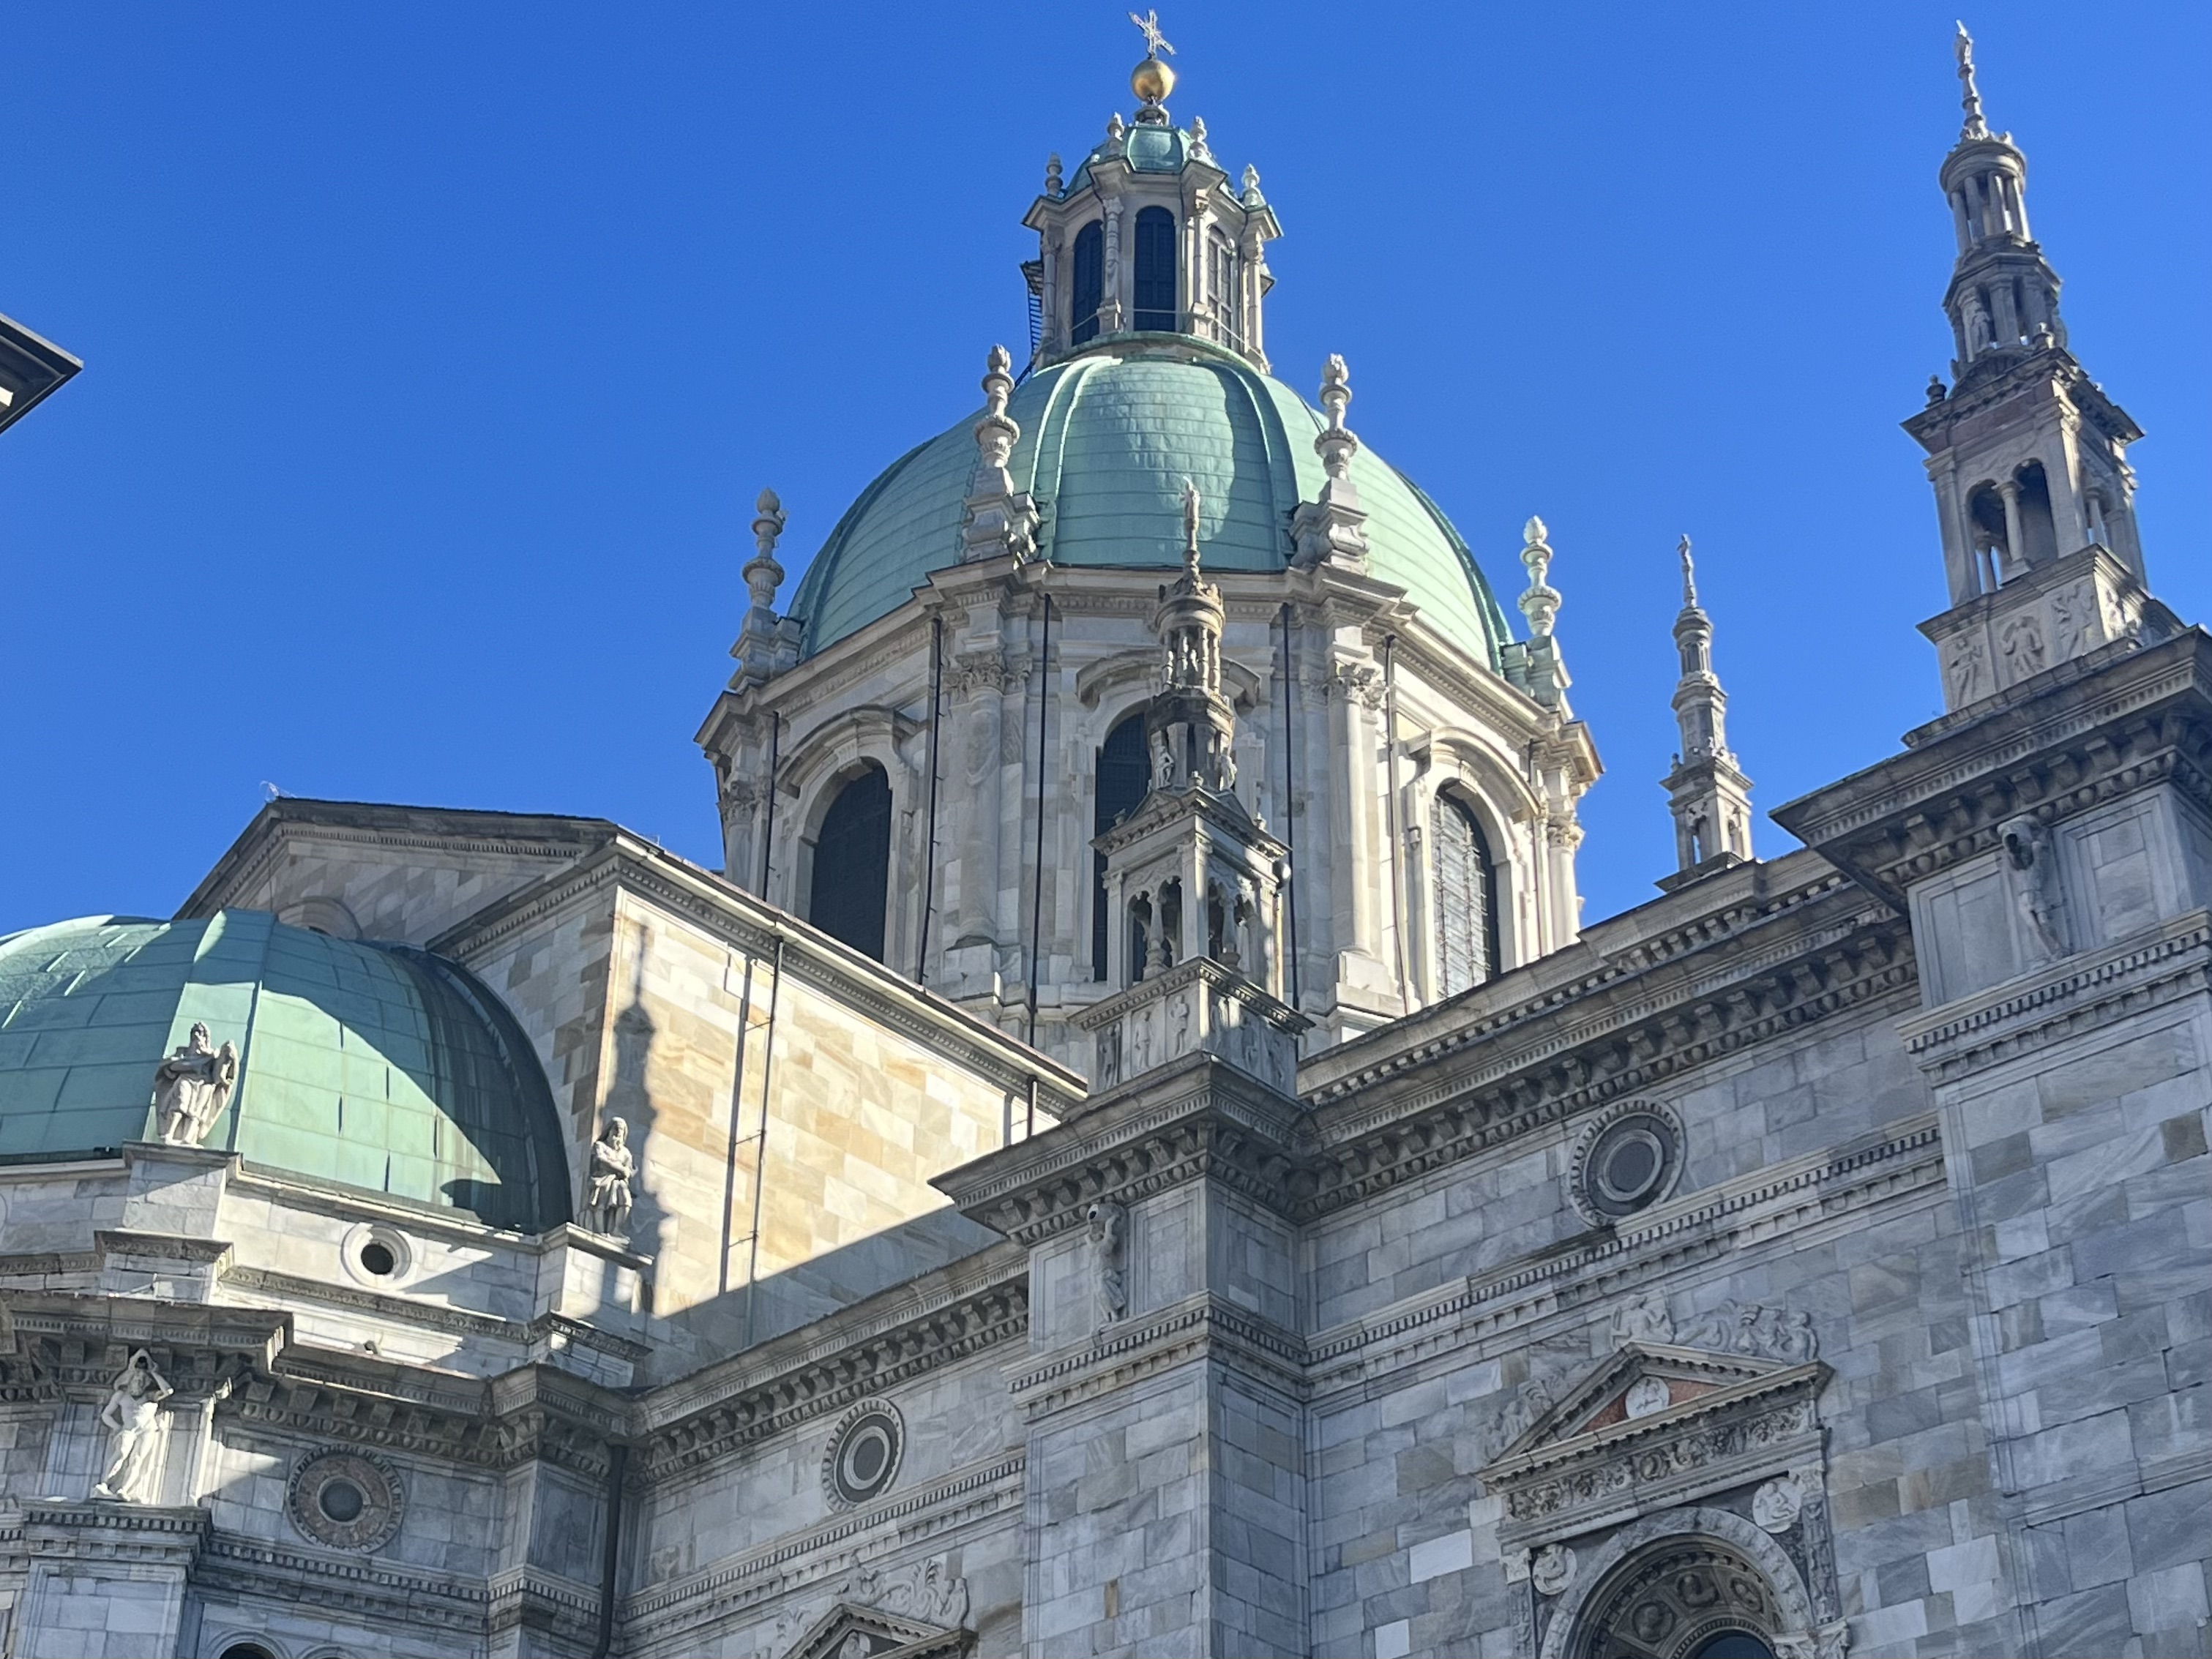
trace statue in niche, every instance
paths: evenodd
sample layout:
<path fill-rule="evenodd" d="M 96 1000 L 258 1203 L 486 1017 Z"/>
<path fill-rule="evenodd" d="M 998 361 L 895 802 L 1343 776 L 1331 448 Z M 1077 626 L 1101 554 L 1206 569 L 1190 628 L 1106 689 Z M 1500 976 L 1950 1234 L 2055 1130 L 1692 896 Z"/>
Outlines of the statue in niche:
<path fill-rule="evenodd" d="M 1152 787 L 1156 788 L 1171 788 L 1176 781 L 1176 760 L 1168 734 L 1164 731 L 1155 731 L 1152 735 Z"/>
<path fill-rule="evenodd" d="M 1967 634 L 1956 636 L 1948 647 L 1947 669 L 1954 705 L 1963 705 L 1975 700 L 1980 694 L 1984 655 L 1979 640 Z"/>
<path fill-rule="evenodd" d="M 1097 1278 L 1096 1289 L 1100 1324 L 1116 1322 L 1126 1316 L 1127 1306 L 1126 1262 L 1127 1211 L 1118 1204 L 1104 1201 L 1092 1204 L 1088 1212 L 1089 1234 L 1094 1248 Z"/>
<path fill-rule="evenodd" d="M 599 1234 L 627 1240 L 633 1201 L 632 1184 L 635 1170 L 635 1152 L 629 1144 L 626 1121 L 617 1115 L 608 1118 L 604 1136 L 593 1143 L 589 1163 L 585 1209 L 589 1229 Z"/>
<path fill-rule="evenodd" d="M 132 1353 L 127 1364 L 116 1376 L 98 1421 L 109 1431 L 110 1462 L 91 1494 L 94 1498 L 137 1504 L 152 1502 L 161 1447 L 159 1419 L 161 1404 L 174 1392 L 155 1365 L 149 1351 L 142 1348 Z"/>
<path fill-rule="evenodd" d="M 194 1023 L 185 1042 L 157 1065 L 154 1086 L 161 1139 L 165 1144 L 198 1147 L 227 1103 L 238 1077 L 239 1058 L 235 1045 L 227 1041 L 218 1050 L 212 1048 L 210 1032 L 205 1023 Z"/>
<path fill-rule="evenodd" d="M 2041 962 L 2055 962 L 2068 953 L 2060 915 L 2061 896 L 2047 830 L 2033 815 L 2023 814 L 2007 821 L 1998 832 L 2010 870 L 2014 904 Z"/>

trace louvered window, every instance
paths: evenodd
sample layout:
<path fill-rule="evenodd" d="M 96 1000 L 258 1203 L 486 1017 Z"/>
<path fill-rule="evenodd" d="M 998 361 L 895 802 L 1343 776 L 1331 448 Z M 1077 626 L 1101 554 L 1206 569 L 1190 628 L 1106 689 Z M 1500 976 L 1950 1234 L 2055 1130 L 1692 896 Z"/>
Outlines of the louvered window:
<path fill-rule="evenodd" d="M 1448 997 L 1486 980 L 1498 971 L 1497 894 L 1495 868 L 1485 835 L 1471 811 L 1454 797 L 1440 794 L 1436 799 L 1431 854 L 1439 992 Z"/>

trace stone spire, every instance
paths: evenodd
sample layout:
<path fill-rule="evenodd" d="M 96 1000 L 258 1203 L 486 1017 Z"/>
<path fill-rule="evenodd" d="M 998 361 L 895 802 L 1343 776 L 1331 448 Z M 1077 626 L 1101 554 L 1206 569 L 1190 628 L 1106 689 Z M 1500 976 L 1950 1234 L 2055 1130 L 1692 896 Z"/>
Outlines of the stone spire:
<path fill-rule="evenodd" d="M 1726 695 L 1711 667 L 1712 623 L 1697 596 L 1690 538 L 1684 534 L 1678 546 L 1684 603 L 1673 628 L 1682 672 L 1672 701 L 1682 744 L 1665 783 L 1677 832 L 1678 872 L 1659 884 L 1666 889 L 1752 858 L 1750 781 L 1740 770 L 1725 738 Z"/>
<path fill-rule="evenodd" d="M 991 348 L 981 386 L 987 398 L 986 412 L 974 428 L 979 458 L 966 501 L 963 532 L 963 562 L 1010 556 L 1018 562 L 1034 555 L 1039 516 L 1030 494 L 1016 490 L 1008 466 L 1021 428 L 1006 412 L 1014 386 L 1010 354 L 1002 344 Z"/>
<path fill-rule="evenodd" d="M 751 600 L 732 654 L 739 659 L 738 681 L 757 684 L 788 664 L 786 646 L 796 646 L 785 636 L 792 631 L 776 614 L 774 601 L 787 572 L 775 556 L 776 545 L 786 525 L 786 516 L 775 491 L 764 488 L 757 497 L 752 530 L 757 552 L 741 571 Z"/>
<path fill-rule="evenodd" d="M 1349 471 L 1361 444 L 1345 423 L 1345 412 L 1352 398 L 1345 359 L 1334 354 L 1325 361 L 1319 400 L 1326 416 L 1326 424 L 1313 443 L 1327 477 L 1316 503 L 1301 503 L 1292 518 L 1293 563 L 1307 569 L 1325 562 L 1357 572 L 1365 570 L 1368 544 L 1364 526 L 1368 515 Z"/>
<path fill-rule="evenodd" d="M 2145 571 L 2132 510 L 2133 477 L 2124 452 L 2142 433 L 2072 356 L 2058 302 L 2060 281 L 2030 232 L 2026 204 L 2027 159 L 2008 132 L 1992 131 L 1984 114 L 1971 38 L 1961 25 L 1954 42 L 1965 122 L 1938 174 L 1954 227 L 1958 257 L 1942 302 L 1953 331 L 1952 386 L 1931 380 L 1926 406 L 1904 423 L 1927 451 L 1943 542 L 1952 608 L 1922 627 L 1938 647 L 1948 708 L 1979 701 L 2063 660 L 2159 622 L 2146 611 Z"/>
<path fill-rule="evenodd" d="M 1103 859 L 1109 923 L 1108 979 L 1122 989 L 1079 1017 L 1079 1024 L 1095 1034 L 1094 1091 L 1101 1092 L 1203 1050 L 1286 1093 L 1291 1087 L 1297 1036 L 1309 1024 L 1279 1000 L 1280 957 L 1276 946 L 1280 884 L 1287 872 L 1287 848 L 1266 832 L 1235 793 L 1235 709 L 1222 691 L 1221 642 L 1225 614 L 1218 588 L 1202 576 L 1202 495 L 1189 478 L 1182 487 L 1182 573 L 1160 587 L 1153 628 L 1161 645 L 1160 690 L 1145 714 L 1150 789 L 1137 808 L 1092 842 Z"/>
<path fill-rule="evenodd" d="M 1524 545 L 1519 556 L 1528 574 L 1528 586 L 1517 601 L 1529 629 L 1530 639 L 1510 648 L 1506 665 L 1510 678 L 1532 697 L 1545 706 L 1565 712 L 1565 689 L 1571 683 L 1553 630 L 1563 596 L 1547 583 L 1548 570 L 1554 555 L 1547 540 L 1547 528 L 1540 517 L 1532 516 L 1524 526 Z"/>

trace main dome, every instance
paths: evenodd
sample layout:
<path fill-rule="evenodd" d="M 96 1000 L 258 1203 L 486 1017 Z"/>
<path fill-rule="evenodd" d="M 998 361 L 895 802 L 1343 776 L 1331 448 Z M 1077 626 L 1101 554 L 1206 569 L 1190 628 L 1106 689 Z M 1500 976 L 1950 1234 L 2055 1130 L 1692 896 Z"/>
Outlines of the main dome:
<path fill-rule="evenodd" d="M 418 951 L 342 940 L 282 924 L 265 913 L 228 909 L 209 918 L 169 921 L 90 917 L 0 937 L 0 1160 L 64 1160 L 155 1136 L 151 1090 L 157 1062 L 204 1020 L 216 1043 L 235 1042 L 241 1058 L 238 1085 L 204 1144 L 237 1152 L 250 1164 L 471 1214 L 489 1224 L 536 1232 L 570 1218 L 568 1170 L 556 1105 L 526 1040 L 495 999 L 455 964 Z"/>
<path fill-rule="evenodd" d="M 1162 568 L 1179 561 L 1182 481 L 1193 479 L 1203 496 L 1200 538 L 1208 571 L 1272 572 L 1287 568 L 1291 519 L 1300 501 L 1316 500 L 1326 481 L 1312 443 L 1325 421 L 1291 391 L 1233 354 L 1191 337 L 1152 334 L 1112 338 L 1034 373 L 1015 392 L 1008 411 L 1022 429 L 1009 469 L 1017 486 L 1035 496 L 1041 518 L 1038 555 L 1060 566 Z M 804 626 L 804 653 L 813 654 L 896 610 L 933 572 L 960 562 L 963 510 L 977 459 L 973 429 L 980 410 L 895 461 L 854 501 L 809 564 L 790 607 Z M 1509 634 L 1503 614 L 1463 539 L 1425 495 L 1368 449 L 1353 457 L 1352 474 L 1367 511 L 1370 573 L 1405 591 L 1433 627 L 1493 669 Z"/>

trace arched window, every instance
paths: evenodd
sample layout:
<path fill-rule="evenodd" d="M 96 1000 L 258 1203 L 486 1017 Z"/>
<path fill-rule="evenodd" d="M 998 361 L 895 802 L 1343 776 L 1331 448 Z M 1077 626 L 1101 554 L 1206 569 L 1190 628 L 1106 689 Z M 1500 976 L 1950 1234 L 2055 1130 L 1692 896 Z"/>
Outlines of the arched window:
<path fill-rule="evenodd" d="M 1238 322 L 1237 252 L 1230 240 L 1217 228 L 1208 234 L 1209 282 L 1217 333 L 1225 343 L 1242 344 Z"/>
<path fill-rule="evenodd" d="M 817 927 L 878 961 L 884 960 L 889 877 L 891 795 L 887 774 L 872 762 L 842 787 L 823 819 L 814 849 L 808 919 Z"/>
<path fill-rule="evenodd" d="M 2058 554 L 2056 530 L 2046 473 L 2041 463 L 2030 461 L 2014 475 L 2020 493 L 2020 513 L 2023 543 L 2020 556 L 2030 566 L 2040 566 L 2054 561 Z"/>
<path fill-rule="evenodd" d="M 1148 776 L 1143 719 L 1140 713 L 1124 719 L 1113 728 L 1098 752 L 1095 775 L 1094 835 L 1102 835 L 1140 803 L 1146 793 Z M 1094 980 L 1103 981 L 1108 977 L 1109 904 L 1104 883 L 1106 859 L 1094 850 L 1094 880 L 1092 944 Z"/>
<path fill-rule="evenodd" d="M 1176 228 L 1174 215 L 1165 208 L 1149 207 L 1139 211 L 1134 222 L 1133 327 L 1138 330 L 1171 331 L 1177 330 Z"/>
<path fill-rule="evenodd" d="M 1499 969 L 1496 869 L 1486 836 L 1470 808 L 1453 795 L 1442 793 L 1436 798 L 1431 856 L 1439 994 L 1449 996 L 1489 979 Z"/>
<path fill-rule="evenodd" d="M 248 1641 L 233 1644 L 222 1651 L 222 1659 L 275 1659 L 270 1650 L 258 1643 Z"/>
<path fill-rule="evenodd" d="M 1078 345 L 1094 338 L 1099 331 L 1098 314 L 1103 301 L 1103 230 L 1099 222 L 1094 221 L 1083 227 L 1075 236 L 1071 295 L 1071 341 Z"/>

